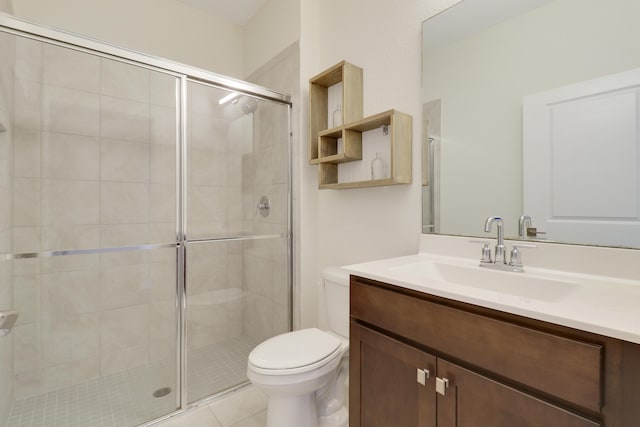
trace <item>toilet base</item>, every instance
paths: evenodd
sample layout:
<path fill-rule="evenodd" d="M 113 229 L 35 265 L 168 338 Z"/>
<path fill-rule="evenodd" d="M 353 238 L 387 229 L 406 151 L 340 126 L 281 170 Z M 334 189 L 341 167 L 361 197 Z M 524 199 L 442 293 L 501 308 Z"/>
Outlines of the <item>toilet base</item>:
<path fill-rule="evenodd" d="M 278 396 L 271 396 L 268 401 L 267 418 L 267 427 L 318 427 L 318 418 L 316 404 L 315 393 L 288 397 Z"/>
<path fill-rule="evenodd" d="M 339 410 L 332 414 L 327 416 L 320 416 L 318 423 L 318 427 L 348 427 L 348 411 L 346 407 L 342 406 Z"/>

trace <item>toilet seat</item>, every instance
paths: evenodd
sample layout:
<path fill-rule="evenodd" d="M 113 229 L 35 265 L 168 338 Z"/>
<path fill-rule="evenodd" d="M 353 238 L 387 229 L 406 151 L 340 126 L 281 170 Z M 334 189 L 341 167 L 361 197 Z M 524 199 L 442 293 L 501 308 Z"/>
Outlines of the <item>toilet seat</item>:
<path fill-rule="evenodd" d="M 342 355 L 342 342 L 334 336 L 316 328 L 309 328 L 279 335 L 271 338 L 258 345 L 249 355 L 249 366 L 252 371 L 265 375 L 291 375 L 311 371 L 329 363 Z"/>

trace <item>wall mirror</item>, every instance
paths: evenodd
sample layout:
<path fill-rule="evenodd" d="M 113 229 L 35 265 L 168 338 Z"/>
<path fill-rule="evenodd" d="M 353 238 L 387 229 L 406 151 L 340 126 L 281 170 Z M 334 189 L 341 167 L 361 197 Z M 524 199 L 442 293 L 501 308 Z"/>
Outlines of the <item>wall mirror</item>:
<path fill-rule="evenodd" d="M 423 232 L 485 237 L 494 237 L 483 231 L 485 217 L 496 215 L 504 218 L 506 236 L 517 239 L 519 218 L 523 215 L 532 217 L 528 238 L 568 243 L 640 248 L 640 46 L 640 2 L 632 0 L 464 0 L 423 23 L 423 68 L 422 72 L 423 126 Z"/>

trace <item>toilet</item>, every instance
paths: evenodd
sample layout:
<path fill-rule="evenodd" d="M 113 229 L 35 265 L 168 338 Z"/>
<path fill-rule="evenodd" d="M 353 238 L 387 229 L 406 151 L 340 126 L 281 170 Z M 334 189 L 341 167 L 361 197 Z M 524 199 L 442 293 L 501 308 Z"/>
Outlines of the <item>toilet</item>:
<path fill-rule="evenodd" d="M 268 399 L 267 420 L 267 427 L 348 427 L 348 412 L 345 405 L 345 382 L 348 377 L 349 287 L 349 276 L 346 271 L 337 267 L 330 267 L 323 270 L 323 281 L 325 302 L 329 327 L 328 331 L 312 328 L 285 333 L 268 339 L 254 348 L 248 359 L 247 376 L 252 383 L 266 394 Z"/>

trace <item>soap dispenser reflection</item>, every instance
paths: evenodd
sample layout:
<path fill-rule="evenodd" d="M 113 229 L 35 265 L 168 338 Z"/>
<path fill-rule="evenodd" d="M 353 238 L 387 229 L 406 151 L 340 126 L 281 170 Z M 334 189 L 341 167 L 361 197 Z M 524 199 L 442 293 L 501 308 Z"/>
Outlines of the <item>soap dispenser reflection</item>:
<path fill-rule="evenodd" d="M 377 152 L 375 158 L 371 162 L 371 179 L 374 180 L 385 179 L 385 162 L 381 157 L 381 153 Z"/>

